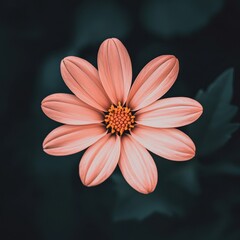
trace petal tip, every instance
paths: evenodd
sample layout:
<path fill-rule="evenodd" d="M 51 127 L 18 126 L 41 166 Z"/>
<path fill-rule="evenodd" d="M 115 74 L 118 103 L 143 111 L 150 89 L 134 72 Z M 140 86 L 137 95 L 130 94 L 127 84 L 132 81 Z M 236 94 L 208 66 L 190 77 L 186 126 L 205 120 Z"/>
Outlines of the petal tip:
<path fill-rule="evenodd" d="M 192 160 L 195 156 L 195 151 L 194 154 L 190 155 L 188 158 L 181 160 L 184 161 L 188 161 Z"/>
<path fill-rule="evenodd" d="M 42 147 L 45 152 L 46 144 L 46 138 L 45 138 L 42 144 Z"/>
<path fill-rule="evenodd" d="M 43 99 L 41 103 L 41 108 L 44 113 L 45 104 L 45 101 Z"/>
<path fill-rule="evenodd" d="M 49 154 L 48 141 L 48 140 L 49 139 L 45 138 L 42 144 L 43 151 L 48 154 Z"/>
<path fill-rule="evenodd" d="M 47 101 L 45 100 L 44 102 L 44 99 L 41 103 L 41 108 L 44 114 L 47 115 L 46 112 L 48 108 L 47 105 Z"/>
<path fill-rule="evenodd" d="M 195 121 L 202 115 L 204 110 L 203 111 L 203 107 L 198 101 L 194 100 L 196 103 L 196 107 L 197 119 L 196 117 Z"/>
<path fill-rule="evenodd" d="M 168 55 L 169 57 L 166 62 L 169 61 L 167 62 L 171 62 L 172 66 L 172 68 L 177 69 L 178 72 L 179 66 L 179 61 L 177 57 L 173 55 Z"/>
<path fill-rule="evenodd" d="M 65 58 L 61 60 L 60 67 L 61 72 L 62 71 L 66 69 L 66 61 L 67 57 L 65 57 Z"/>
<path fill-rule="evenodd" d="M 60 65 L 61 69 L 64 68 L 68 67 L 65 65 L 70 64 L 75 60 L 76 60 L 77 57 L 71 56 L 66 56 L 68 57 L 64 57 L 61 61 Z"/>
<path fill-rule="evenodd" d="M 80 159 L 79 166 L 79 170 L 78 168 L 79 172 L 79 177 L 83 185 L 87 186 L 87 184 L 85 180 L 86 176 L 85 170 L 84 172 L 83 170 L 82 161 Z"/>
<path fill-rule="evenodd" d="M 183 162 L 185 160 L 186 161 L 190 160 L 194 158 L 196 154 L 196 147 L 194 143 L 193 143 L 191 147 L 191 149 L 189 149 L 188 155 L 184 160 L 183 158 Z"/>
<path fill-rule="evenodd" d="M 66 56 L 68 57 L 64 57 L 61 62 L 64 62 L 62 63 L 73 60 L 77 57 L 73 56 Z"/>
<path fill-rule="evenodd" d="M 50 155 L 47 149 L 45 148 L 43 148 L 43 150 L 46 154 Z"/>
<path fill-rule="evenodd" d="M 198 104 L 199 108 L 199 112 L 201 112 L 200 116 L 203 112 L 203 107 L 198 101 L 199 106 Z"/>
<path fill-rule="evenodd" d="M 89 187 L 91 186 L 91 182 L 86 180 L 81 174 L 79 174 L 80 178 L 81 181 L 84 186 Z"/>
<path fill-rule="evenodd" d="M 155 186 L 148 188 L 144 189 L 144 191 L 139 192 L 143 194 L 146 195 L 147 195 L 153 192 L 154 192 L 154 191 L 156 187 L 156 184 Z"/>
<path fill-rule="evenodd" d="M 178 68 L 179 68 L 179 62 L 178 58 L 173 55 L 172 56 L 170 59 L 173 63 L 174 61 L 174 66 Z"/>
<path fill-rule="evenodd" d="M 184 157 L 173 159 L 174 158 L 168 160 L 176 161 L 179 162 L 177 161 L 185 162 L 183 161 L 188 161 L 192 160 L 195 156 L 196 155 L 196 151 L 197 150 L 193 149 L 189 151 Z"/>
<path fill-rule="evenodd" d="M 49 155 L 54 155 L 50 153 L 49 150 L 46 145 L 48 144 L 45 143 L 45 139 L 42 145 L 42 148 L 45 153 Z"/>
<path fill-rule="evenodd" d="M 115 37 L 111 37 L 106 39 L 102 42 L 104 43 L 105 41 L 105 43 L 112 42 L 116 42 L 114 41 L 118 42 L 122 42 L 117 38 Z"/>
<path fill-rule="evenodd" d="M 41 101 L 41 106 L 43 106 L 47 103 L 45 102 L 48 102 L 49 98 L 55 94 L 52 94 L 47 96 Z"/>
<path fill-rule="evenodd" d="M 171 61 L 175 63 L 179 63 L 179 62 L 178 58 L 174 55 L 170 55 L 172 54 L 168 55 L 165 55 L 166 59 L 166 61 Z M 165 56 L 163 55 L 161 56 L 159 57 L 161 58 Z"/>
<path fill-rule="evenodd" d="M 80 160 L 79 171 L 79 176 L 81 181 L 84 186 L 88 187 L 92 187 L 97 185 L 101 183 L 99 182 L 100 183 L 95 183 L 94 180 L 96 179 L 92 179 L 86 175 L 88 174 L 84 172 L 84 174 L 81 166 L 81 162 Z"/>

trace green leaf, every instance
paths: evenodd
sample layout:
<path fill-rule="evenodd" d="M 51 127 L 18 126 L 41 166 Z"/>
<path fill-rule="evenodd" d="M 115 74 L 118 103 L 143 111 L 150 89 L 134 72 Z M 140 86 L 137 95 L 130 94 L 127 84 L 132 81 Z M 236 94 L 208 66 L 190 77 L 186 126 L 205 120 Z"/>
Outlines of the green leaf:
<path fill-rule="evenodd" d="M 171 204 L 167 202 L 162 198 L 156 194 L 153 193 L 148 195 L 143 195 L 137 192 L 128 185 L 124 180 L 122 176 L 114 175 L 113 179 L 116 184 L 116 188 L 118 192 L 117 202 L 113 214 L 113 218 L 115 221 L 128 220 L 142 220 L 155 213 L 161 213 L 167 215 L 171 215 L 175 213 L 181 213 L 181 209 L 174 208 Z M 170 208 L 173 211 L 169 211 Z"/>
<path fill-rule="evenodd" d="M 217 161 L 212 161 L 207 164 L 201 164 L 200 167 L 199 171 L 201 171 L 202 175 L 214 177 L 219 176 L 239 177 L 240 175 L 239 151 L 239 142 L 235 141 L 234 141 L 225 148 L 213 155 L 212 158 L 217 159 Z"/>
<path fill-rule="evenodd" d="M 205 26 L 211 19 L 214 15 L 220 11 L 223 5 L 224 1 L 222 0 L 180 0 L 182 1 L 176 0 L 150 0 L 145 2 L 142 7 L 142 21 L 146 28 L 153 33 L 160 36 L 167 38 L 182 35 L 186 35 L 195 31 Z"/>
<path fill-rule="evenodd" d="M 233 69 L 228 69 L 223 73 L 210 85 L 206 91 L 200 90 L 195 98 L 203 105 L 203 115 L 193 124 L 188 127 L 188 131 L 189 135 L 193 138 L 196 144 L 197 148 L 197 153 L 200 155 L 206 155 L 211 153 L 215 151 L 225 144 L 231 137 L 231 135 L 239 128 L 239 124 L 235 123 L 231 123 L 231 121 L 237 112 L 238 108 L 230 104 L 232 98 L 233 92 Z"/>
<path fill-rule="evenodd" d="M 113 218 L 115 221 L 126 220 L 142 220 L 150 216 L 155 213 L 159 213 L 167 216 L 182 215 L 186 212 L 186 210 L 194 204 L 193 198 L 199 194 L 200 189 L 196 169 L 196 161 L 191 161 L 179 164 L 165 160 L 164 161 L 159 170 L 159 181 L 157 187 L 153 193 L 146 195 L 139 193 L 130 187 L 123 178 L 122 176 L 116 175 L 113 176 L 113 180 L 116 184 L 115 188 L 117 192 L 117 200 L 114 212 L 113 213 Z"/>

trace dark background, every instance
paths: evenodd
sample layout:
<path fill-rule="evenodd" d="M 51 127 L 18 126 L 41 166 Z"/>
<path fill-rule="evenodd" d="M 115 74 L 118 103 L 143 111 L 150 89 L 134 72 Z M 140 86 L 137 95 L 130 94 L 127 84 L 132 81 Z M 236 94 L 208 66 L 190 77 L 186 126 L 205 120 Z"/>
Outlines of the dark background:
<path fill-rule="evenodd" d="M 240 175 L 239 132 L 235 123 L 240 121 L 236 107 L 231 108 L 227 98 L 231 98 L 231 105 L 240 105 L 240 0 L 186 0 L 104 1 L 48 0 L 36 1 L 24 0 L 12 0 L 0 2 L 0 38 L 1 120 L 2 150 L 0 172 L 1 179 L 0 210 L 0 239 L 52 239 L 155 239 L 172 240 L 179 239 L 240 240 Z M 169 162 L 154 155 L 159 171 L 158 187 L 153 194 L 146 196 L 136 193 L 125 184 L 117 170 L 114 176 L 98 187 L 87 188 L 79 181 L 78 166 L 82 153 L 64 157 L 49 156 L 44 153 L 41 145 L 44 138 L 57 124 L 46 117 L 41 111 L 41 100 L 49 94 L 69 91 L 62 81 L 59 70 L 59 64 L 62 58 L 69 55 L 81 56 L 96 65 L 96 56 L 100 42 L 109 37 L 118 37 L 126 46 L 132 59 L 134 78 L 146 63 L 155 57 L 164 54 L 174 54 L 180 60 L 180 72 L 177 82 L 167 95 L 195 97 L 199 89 L 206 90 L 213 82 L 216 90 L 204 96 L 204 115 L 199 124 L 185 129 L 194 140 L 199 150 L 197 157 L 191 161 L 182 163 Z M 221 82 L 214 82 L 219 75 L 229 68 L 234 68 L 234 78 L 230 74 Z M 204 134 L 213 131 L 218 132 L 212 138 L 206 137 L 204 141 L 196 132 L 200 131 Z M 218 145 L 219 138 L 224 140 Z M 212 150 L 207 152 L 206 145 Z M 211 115 L 216 110 L 219 114 Z"/>

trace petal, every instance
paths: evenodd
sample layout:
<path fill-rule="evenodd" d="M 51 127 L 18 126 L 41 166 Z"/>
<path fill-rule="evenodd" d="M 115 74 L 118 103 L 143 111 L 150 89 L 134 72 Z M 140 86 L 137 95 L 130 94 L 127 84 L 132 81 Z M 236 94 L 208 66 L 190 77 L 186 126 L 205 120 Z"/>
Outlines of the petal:
<path fill-rule="evenodd" d="M 103 88 L 99 79 L 98 73 L 95 67 L 88 62 L 81 58 L 75 57 L 70 56 L 63 59 L 61 63 L 61 73 L 64 81 L 71 91 L 80 99 L 84 102 L 97 109 L 102 111 L 106 111 L 110 106 L 110 102 Z"/>
<path fill-rule="evenodd" d="M 102 138 L 97 142 L 93 145 L 87 149 L 82 158 L 79 165 L 79 174 L 82 181 L 84 185 L 89 186 L 94 186 L 99 184 L 106 180 L 112 173 L 116 167 L 119 160 L 120 152 L 120 137 L 117 135 L 108 134 Z"/>
<path fill-rule="evenodd" d="M 127 101 L 127 105 L 128 105 L 135 111 L 149 105 L 164 95 L 171 87 L 175 81 L 177 77 L 179 69 L 179 63 L 176 57 L 169 55 L 164 55 L 154 59 L 147 64 L 142 70 L 137 77 L 130 91 L 129 96 Z"/>
<path fill-rule="evenodd" d="M 66 124 L 75 125 L 81 125 L 88 124 L 99 123 L 103 121 L 103 114 L 98 111 L 90 106 L 83 102 L 75 96 L 71 94 L 63 94 L 59 93 L 57 94 L 53 94 L 48 96 L 42 101 L 42 105 L 41 106 L 44 113 L 50 118 L 58 122 Z"/>
<path fill-rule="evenodd" d="M 195 146 L 193 142 L 186 134 L 181 131 L 177 129 L 165 129 L 155 128 L 138 125 L 131 133 L 134 139 L 135 139 L 141 144 L 149 150 L 154 153 L 160 156 L 169 160 L 182 161 L 189 160 L 195 156 Z"/>
<path fill-rule="evenodd" d="M 136 190 L 142 193 L 147 194 L 154 191 L 157 183 L 158 177 L 157 169 L 155 163 L 153 159 L 147 150 L 130 136 L 127 133 L 124 137 L 123 135 L 119 165 L 122 173 L 126 181 Z"/>
<path fill-rule="evenodd" d="M 105 90 L 112 102 L 117 105 L 119 100 L 123 105 L 127 98 L 131 84 L 132 78 L 132 70 L 131 61 L 128 53 L 126 49 L 123 44 L 119 40 L 115 38 L 111 38 L 104 41 L 101 45 L 99 49 L 98 56 L 98 67 L 100 79 Z"/>
<path fill-rule="evenodd" d="M 191 123 L 195 121 L 199 118 L 203 111 L 201 104 L 194 100 L 190 98 L 182 97 L 175 97 L 169 98 L 159 100 L 144 108 L 143 108 L 136 113 L 136 123 L 147 126 L 154 127 L 167 128 L 178 127 L 186 125 Z"/>
<path fill-rule="evenodd" d="M 93 124 L 91 125 L 74 126 L 68 125 L 64 125 L 57 128 L 48 134 L 43 143 L 43 148 L 45 152 L 51 155 L 60 156 L 68 155 L 76 153 L 81 151 L 88 147 L 97 141 L 104 136 L 107 132 L 102 124 Z"/>

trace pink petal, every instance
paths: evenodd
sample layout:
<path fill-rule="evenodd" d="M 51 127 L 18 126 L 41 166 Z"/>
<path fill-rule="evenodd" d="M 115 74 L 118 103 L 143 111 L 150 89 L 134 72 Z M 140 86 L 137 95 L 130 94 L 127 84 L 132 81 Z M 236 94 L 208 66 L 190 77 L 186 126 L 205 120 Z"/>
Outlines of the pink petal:
<path fill-rule="evenodd" d="M 48 134 L 43 143 L 43 148 L 45 152 L 51 155 L 60 156 L 68 155 L 73 154 L 79 152 L 88 147 L 97 141 L 104 136 L 107 132 L 105 128 L 102 124 L 94 124 L 90 125 L 85 125 L 79 126 L 65 125 L 58 127 Z"/>
<path fill-rule="evenodd" d="M 137 77 L 130 91 L 129 96 L 127 101 L 127 105 L 128 105 L 135 111 L 149 105 L 164 95 L 171 87 L 175 81 L 177 77 L 179 69 L 179 64 L 178 59 L 171 55 L 164 55 L 154 59 L 147 64 L 142 70 Z"/>
<path fill-rule="evenodd" d="M 159 100 L 144 108 L 143 108 L 136 113 L 136 122 L 142 125 L 154 127 L 167 128 L 178 127 L 186 125 L 191 123 L 195 121 L 199 118 L 202 113 L 203 109 L 200 103 L 190 98 L 182 97 L 176 97 L 172 98 L 168 98 Z"/>
<path fill-rule="evenodd" d="M 177 129 L 166 129 L 154 128 L 145 126 L 137 125 L 135 129 L 131 133 L 134 139 L 135 139 L 141 144 L 149 150 L 154 153 L 160 156 L 170 160 L 180 161 L 189 160 L 195 156 L 195 146 L 193 142 L 186 134 L 181 131 Z"/>
<path fill-rule="evenodd" d="M 103 88 L 99 79 L 98 73 L 95 67 L 88 62 L 81 58 L 75 57 L 70 56 L 63 59 L 61 63 L 61 73 L 64 81 L 71 91 L 80 99 L 84 102 L 97 109 L 102 111 L 106 111 L 110 106 L 110 102 Z"/>
<path fill-rule="evenodd" d="M 119 101 L 124 104 L 127 98 L 131 84 L 132 78 L 132 70 L 131 61 L 128 53 L 126 49 L 123 44 L 119 40 L 115 38 L 111 38 L 104 41 L 101 45 L 99 49 L 98 56 L 98 67 L 100 79 L 105 90 L 112 102 L 117 105 Z"/>
<path fill-rule="evenodd" d="M 92 186 L 97 185 L 101 183 L 107 179 L 112 173 L 116 167 L 119 160 L 120 152 L 120 137 L 117 135 L 108 134 L 102 138 L 97 142 L 87 149 L 82 158 L 79 165 L 79 173 L 82 183 L 87 186 Z"/>
<path fill-rule="evenodd" d="M 153 159 L 147 150 L 130 136 L 131 135 L 125 134 L 127 135 L 123 136 L 122 143 L 120 158 L 119 162 L 119 166 L 124 177 L 127 182 L 136 190 L 144 194 L 149 194 L 147 193 L 153 192 L 156 186 L 158 177 L 157 169 L 155 163 Z"/>
<path fill-rule="evenodd" d="M 95 123 L 99 123 L 103 121 L 103 114 L 98 111 L 90 106 L 83 102 L 75 96 L 71 94 L 63 94 L 59 93 L 57 94 L 53 94 L 46 97 L 42 102 L 42 106 L 41 106 L 44 113 L 50 118 L 58 122 L 66 124 L 75 125 L 91 124 Z"/>

